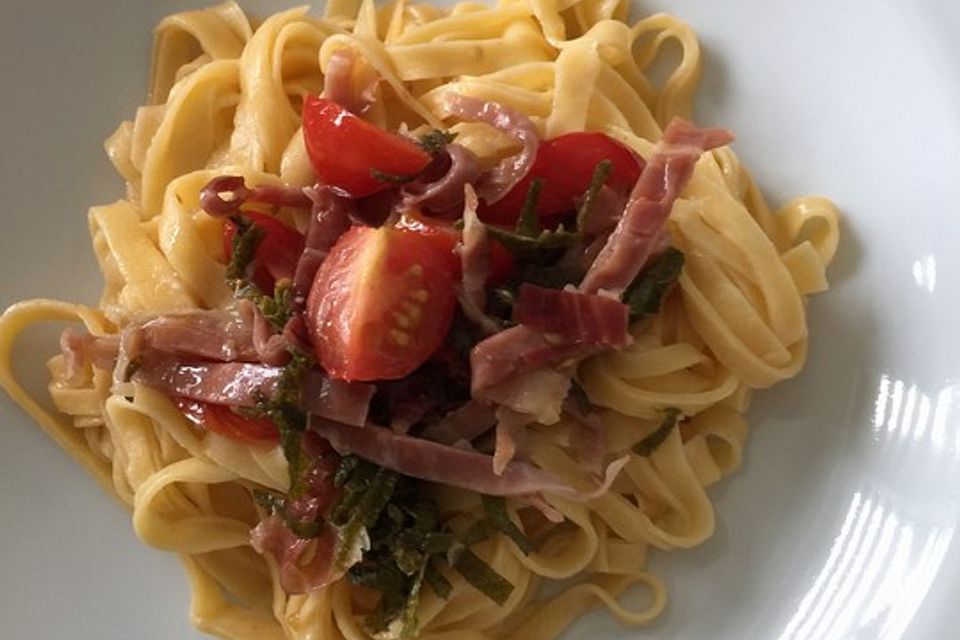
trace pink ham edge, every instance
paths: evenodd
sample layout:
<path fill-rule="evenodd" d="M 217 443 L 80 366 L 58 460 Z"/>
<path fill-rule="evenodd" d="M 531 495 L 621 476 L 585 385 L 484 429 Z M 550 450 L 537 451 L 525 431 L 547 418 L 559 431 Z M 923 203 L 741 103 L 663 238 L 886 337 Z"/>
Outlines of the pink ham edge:
<path fill-rule="evenodd" d="M 425 439 L 395 434 L 388 429 L 373 425 L 359 429 L 318 418 L 312 422 L 312 428 L 329 442 L 341 454 L 354 454 L 379 466 L 419 479 L 469 490 L 484 494 L 505 496 L 546 492 L 569 494 L 571 489 L 548 473 L 525 463 L 511 462 L 506 464 L 502 474 L 494 475 L 491 456 L 440 444 Z"/>
<path fill-rule="evenodd" d="M 630 341 L 628 330 L 629 308 L 620 301 L 607 296 L 539 287 L 525 282 L 520 289 L 518 303 L 515 312 L 515 321 L 544 333 L 562 336 L 567 341 L 573 341 L 595 347 L 613 348 L 626 346 Z"/>
<path fill-rule="evenodd" d="M 539 135 L 532 121 L 524 115 L 496 102 L 482 100 L 450 92 L 443 95 L 443 106 L 447 112 L 464 120 L 475 122 L 483 122 L 517 139 L 522 145 L 522 149 L 517 155 L 506 158 L 498 165 L 482 177 L 478 184 L 478 194 L 486 203 L 491 204 L 499 200 L 527 175 L 534 161 L 539 145 Z"/>

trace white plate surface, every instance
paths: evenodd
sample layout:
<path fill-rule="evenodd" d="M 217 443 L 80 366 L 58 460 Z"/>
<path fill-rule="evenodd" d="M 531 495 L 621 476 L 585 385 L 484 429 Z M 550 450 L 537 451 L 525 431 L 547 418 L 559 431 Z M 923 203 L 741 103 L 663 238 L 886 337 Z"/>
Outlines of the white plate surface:
<path fill-rule="evenodd" d="M 698 113 L 701 122 L 730 126 L 740 135 L 736 147 L 774 201 L 815 191 L 834 197 L 845 213 L 844 237 L 831 274 L 835 289 L 810 303 L 812 346 L 808 366 L 799 378 L 757 396 L 749 416 L 753 429 L 743 469 L 713 492 L 718 510 L 718 533 L 698 550 L 656 555 L 654 564 L 670 588 L 671 604 L 663 618 L 644 632 L 626 632 L 604 616 L 591 616 L 570 632 L 570 639 L 672 638 L 695 640 L 936 640 L 960 637 L 960 540 L 953 540 L 960 516 L 960 348 L 956 340 L 960 295 L 960 10 L 951 0 L 764 1 L 658 0 L 640 3 L 641 10 L 669 10 L 690 22 L 701 35 L 708 62 Z M 86 208 L 121 196 L 120 186 L 101 150 L 102 139 L 141 102 L 145 87 L 152 26 L 163 14 L 197 5 L 193 2 L 6 0 L 0 7 L 0 75 L 4 80 L 0 117 L 0 192 L 3 201 L 0 306 L 37 295 L 94 302 L 101 286 L 86 236 Z M 201 638 L 187 623 L 188 585 L 175 557 L 144 547 L 134 536 L 127 515 L 5 398 L 0 403 L 0 636 L 9 640 L 48 638 Z M 20 351 L 24 361 L 47 354 L 49 335 L 32 337 Z M 260 13 L 287 5 L 257 1 L 246 5 Z"/>

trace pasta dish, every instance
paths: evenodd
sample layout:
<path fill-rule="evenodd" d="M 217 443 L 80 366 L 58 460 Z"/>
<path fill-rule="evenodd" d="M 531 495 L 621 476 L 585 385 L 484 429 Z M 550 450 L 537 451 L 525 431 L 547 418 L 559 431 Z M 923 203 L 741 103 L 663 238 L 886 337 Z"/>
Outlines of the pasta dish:
<path fill-rule="evenodd" d="M 752 392 L 798 374 L 807 352 L 806 297 L 827 289 L 826 271 L 838 244 L 838 210 L 824 197 L 801 197 L 772 210 L 732 149 L 732 132 L 691 122 L 702 57 L 694 31 L 677 18 L 660 13 L 628 21 L 629 2 L 613 0 L 501 0 L 495 5 L 466 1 L 447 7 L 402 1 L 330 0 L 318 15 L 302 7 L 253 18 L 233 2 L 167 16 L 156 27 L 147 101 L 106 140 L 106 152 L 127 186 L 122 200 L 89 209 L 89 232 L 105 285 L 97 306 L 40 299 L 17 303 L 0 317 L 0 382 L 10 396 L 130 511 L 138 537 L 183 559 L 192 587 L 191 621 L 204 632 L 233 639 L 319 639 L 544 640 L 557 637 L 587 611 L 600 606 L 626 626 L 648 624 L 667 606 L 664 584 L 646 568 L 649 551 L 696 547 L 714 531 L 714 509 L 706 489 L 739 467 L 748 431 L 744 417 Z M 13 374 L 12 347 L 25 328 L 48 322 L 68 323 L 48 364 L 51 412 Z"/>

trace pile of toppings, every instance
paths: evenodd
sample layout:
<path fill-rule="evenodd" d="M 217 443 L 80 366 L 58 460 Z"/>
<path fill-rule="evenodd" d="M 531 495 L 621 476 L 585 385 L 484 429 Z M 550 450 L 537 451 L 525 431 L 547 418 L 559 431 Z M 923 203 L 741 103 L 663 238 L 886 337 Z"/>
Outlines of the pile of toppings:
<path fill-rule="evenodd" d="M 671 247 L 664 224 L 700 153 L 731 141 L 727 132 L 673 120 L 647 162 L 602 133 L 580 132 L 542 141 L 530 119 L 502 105 L 449 94 L 444 106 L 457 119 L 484 122 L 516 138 L 520 150 L 484 172 L 479 160 L 447 131 L 431 131 L 417 138 L 384 131 L 358 117 L 364 101 L 329 85 L 324 97 L 307 97 L 303 111 L 304 139 L 318 182 L 309 189 L 246 184 L 239 176 L 220 176 L 206 185 L 199 200 L 205 212 L 223 220 L 226 272 L 237 302 L 229 308 L 161 316 L 127 326 L 118 336 L 98 337 L 67 331 L 61 341 L 70 374 L 90 364 L 112 369 L 119 389 L 133 381 L 167 394 L 196 426 L 256 446 L 279 443 L 290 465 L 288 493 L 254 492 L 264 518 L 251 534 L 254 548 L 275 560 L 282 585 L 290 593 L 305 593 L 345 576 L 380 595 L 367 620 L 371 632 L 404 639 L 415 633 L 417 601 L 424 586 L 446 598 L 454 572 L 501 605 L 514 588 L 470 548 L 495 534 L 504 533 L 526 554 L 533 547 L 507 511 L 505 495 L 521 499 L 555 517 L 541 497 L 544 493 L 578 494 L 546 471 L 523 460 L 523 430 L 531 423 L 553 424 L 566 412 L 583 425 L 582 456 L 598 474 L 603 465 L 603 434 L 592 408 L 572 379 L 577 361 L 630 343 L 629 324 L 654 313 L 683 268 L 683 254 Z M 436 483 L 481 494 L 485 515 L 477 521 L 450 525 L 460 514 L 441 513 L 431 497 Z M 639 456 L 651 453 L 675 426 L 680 414 L 668 409 L 663 426 L 633 448 Z M 303 233 L 282 221 L 289 209 L 310 213 Z"/>

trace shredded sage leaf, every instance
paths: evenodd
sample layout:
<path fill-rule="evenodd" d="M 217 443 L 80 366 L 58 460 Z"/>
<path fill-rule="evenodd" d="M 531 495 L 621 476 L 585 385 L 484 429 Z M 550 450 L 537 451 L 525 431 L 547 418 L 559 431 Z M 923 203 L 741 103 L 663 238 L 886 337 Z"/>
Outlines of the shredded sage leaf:
<path fill-rule="evenodd" d="M 261 228 L 244 216 L 237 215 L 230 218 L 237 228 L 231 243 L 231 254 L 226 273 L 227 283 L 233 283 L 234 288 L 237 288 L 248 279 L 248 271 L 258 247 L 265 234 Z"/>
<path fill-rule="evenodd" d="M 259 489 L 254 489 L 252 495 L 255 503 L 267 510 L 271 514 L 281 512 L 285 509 L 286 501 L 284 497 L 276 493 Z"/>
<path fill-rule="evenodd" d="M 534 238 L 540 235 L 542 229 L 539 221 L 539 217 L 536 211 L 542 189 L 543 183 L 542 179 L 537 178 L 532 181 L 529 187 L 517 221 L 515 230 L 517 235 L 530 238 Z"/>
<path fill-rule="evenodd" d="M 429 154 L 434 155 L 440 152 L 457 137 L 457 133 L 453 132 L 445 131 L 434 129 L 425 134 L 421 135 L 419 139 L 419 145 Z"/>
<path fill-rule="evenodd" d="M 645 268 L 629 286 L 624 294 L 623 300 L 630 310 L 630 321 L 633 322 L 647 316 L 657 313 L 666 294 L 670 288 L 674 284 L 681 273 L 685 258 L 683 253 L 678 249 L 671 247 L 661 254 L 652 264 Z"/>
<path fill-rule="evenodd" d="M 371 168 L 370 173 L 371 177 L 380 182 L 395 184 L 406 184 L 416 179 L 419 175 L 419 173 L 411 174 L 393 174 L 381 171 L 375 168 Z"/>
<path fill-rule="evenodd" d="M 524 235 L 488 224 L 487 230 L 490 235 L 497 240 L 517 258 L 526 262 L 540 263 L 556 259 L 563 251 L 579 240 L 579 233 L 566 231 L 562 225 L 553 231 L 545 230 L 535 237 Z"/>
<path fill-rule="evenodd" d="M 529 555 L 533 551 L 533 547 L 521 529 L 510 519 L 504 498 L 500 496 L 493 496 L 483 495 L 482 501 L 486 516 L 494 527 L 510 538 L 525 555 Z"/>
<path fill-rule="evenodd" d="M 654 432 L 653 432 L 632 447 L 633 452 L 640 456 L 647 457 L 654 453 L 663 443 L 677 424 L 682 412 L 676 408 L 667 408 L 664 413 L 664 419 Z"/>
<path fill-rule="evenodd" d="M 612 164 L 610 160 L 604 159 L 597 164 L 595 168 L 589 185 L 583 197 L 580 205 L 578 209 L 576 227 L 578 231 L 582 232 L 586 222 L 594 206 L 597 195 L 609 178 L 612 172 Z"/>
<path fill-rule="evenodd" d="M 426 568 L 424 578 L 433 591 L 442 599 L 448 599 L 452 592 L 452 584 L 434 564 L 430 563 Z"/>
<path fill-rule="evenodd" d="M 356 503 L 349 520 L 345 524 L 341 533 L 342 538 L 335 560 L 336 566 L 343 566 L 349 551 L 355 546 L 356 542 L 364 529 L 369 529 L 378 519 L 390 500 L 397 482 L 398 477 L 396 473 L 383 468 L 378 468 L 371 479 L 362 496 Z"/>
<path fill-rule="evenodd" d="M 257 414 L 268 417 L 277 426 L 280 436 L 282 450 L 288 462 L 291 485 L 289 495 L 295 498 L 302 494 L 305 488 L 305 476 L 307 461 L 301 449 L 301 438 L 307 427 L 308 419 L 307 414 L 299 407 L 299 390 L 301 377 L 312 364 L 311 358 L 306 354 L 298 350 L 292 350 L 290 362 L 284 368 L 273 396 L 269 398 L 261 398 L 258 402 L 255 410 Z"/>
<path fill-rule="evenodd" d="M 460 554 L 454 568 L 457 572 L 461 574 L 467 582 L 494 602 L 500 605 L 505 604 L 515 587 L 495 571 L 469 548 L 464 548 Z"/>

